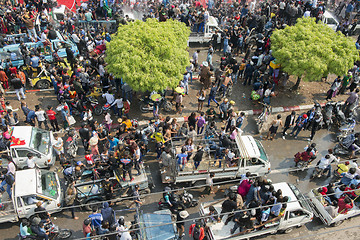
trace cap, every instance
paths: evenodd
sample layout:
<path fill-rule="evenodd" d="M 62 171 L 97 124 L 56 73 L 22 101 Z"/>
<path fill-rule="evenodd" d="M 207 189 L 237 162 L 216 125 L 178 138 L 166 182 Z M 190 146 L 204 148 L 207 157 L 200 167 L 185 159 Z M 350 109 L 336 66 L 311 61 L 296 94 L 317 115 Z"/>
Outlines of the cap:
<path fill-rule="evenodd" d="M 44 33 L 48 33 L 49 31 L 50 30 L 46 29 L 45 28 Z"/>
<path fill-rule="evenodd" d="M 188 217 L 189 215 L 189 213 L 185 210 L 184 210 L 179 213 L 179 214 L 182 219 L 184 219 Z"/>
<path fill-rule="evenodd" d="M 64 106 L 64 109 L 68 109 L 68 106 Z"/>
<path fill-rule="evenodd" d="M 308 118 L 307 114 L 303 114 L 302 118 L 303 117 L 304 118 Z"/>
<path fill-rule="evenodd" d="M 228 99 L 226 98 L 225 97 L 224 102 L 228 102 Z"/>

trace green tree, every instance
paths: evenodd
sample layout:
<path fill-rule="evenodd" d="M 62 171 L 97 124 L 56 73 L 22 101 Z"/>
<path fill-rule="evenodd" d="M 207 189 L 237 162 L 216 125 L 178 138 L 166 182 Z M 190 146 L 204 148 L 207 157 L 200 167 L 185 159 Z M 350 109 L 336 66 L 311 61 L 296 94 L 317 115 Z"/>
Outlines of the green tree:
<path fill-rule="evenodd" d="M 329 74 L 343 75 L 352 67 L 354 63 L 359 57 L 359 53 L 355 46 L 354 42 L 351 38 L 345 37 L 342 33 L 333 31 L 332 29 L 321 22 L 316 23 L 314 18 L 300 18 L 294 26 L 288 26 L 284 29 L 280 30 L 275 30 L 271 37 L 271 46 L 273 56 L 276 58 L 276 62 L 281 64 L 282 70 L 289 74 L 297 77 L 297 81 L 293 89 L 297 90 L 302 79 L 306 81 L 318 81 Z"/>
<path fill-rule="evenodd" d="M 189 28 L 182 22 L 171 20 L 164 22 L 159 22 L 155 19 L 148 19 L 146 22 L 140 21 L 131 22 L 126 25 L 119 26 L 117 33 L 113 36 L 111 41 L 105 46 L 107 47 L 105 60 L 107 64 L 107 71 L 118 78 L 122 78 L 136 91 L 161 91 L 168 87 L 175 88 L 182 77 L 186 67 L 189 63 L 189 54 L 187 50 L 187 43 L 190 32 Z"/>

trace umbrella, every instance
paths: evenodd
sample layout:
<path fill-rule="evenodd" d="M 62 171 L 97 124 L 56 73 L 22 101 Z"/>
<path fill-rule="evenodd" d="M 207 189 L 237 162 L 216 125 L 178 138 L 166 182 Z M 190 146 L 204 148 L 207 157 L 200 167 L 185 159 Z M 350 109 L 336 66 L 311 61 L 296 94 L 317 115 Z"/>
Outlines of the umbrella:
<path fill-rule="evenodd" d="M 150 97 L 152 101 L 156 101 L 156 102 L 161 100 L 161 95 L 159 94 L 152 94 L 154 95 L 150 95 L 152 96 Z"/>

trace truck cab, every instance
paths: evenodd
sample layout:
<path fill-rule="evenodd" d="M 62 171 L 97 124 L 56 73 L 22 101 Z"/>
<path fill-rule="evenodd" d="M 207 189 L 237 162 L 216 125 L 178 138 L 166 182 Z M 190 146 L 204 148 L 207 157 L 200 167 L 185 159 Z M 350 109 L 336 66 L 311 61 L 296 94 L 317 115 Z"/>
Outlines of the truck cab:
<path fill-rule="evenodd" d="M 6 206 L 6 211 L 0 215 L 0 222 L 16 222 L 20 219 L 24 218 L 28 218 L 33 215 L 36 207 L 36 202 L 40 201 L 44 203 L 42 205 L 49 213 L 60 211 L 61 208 L 62 196 L 58 175 L 54 172 L 38 169 L 26 169 L 28 170 L 18 171 L 15 174 L 15 184 L 12 190 L 12 200 L 7 201 Z"/>
<path fill-rule="evenodd" d="M 222 30 L 219 28 L 218 23 L 215 17 L 211 16 L 209 16 L 208 22 L 205 24 L 203 33 L 191 32 L 188 43 L 206 43 L 211 41 L 212 36 L 217 30 L 221 32 Z"/>
<path fill-rule="evenodd" d="M 49 168 L 55 164 L 55 158 L 53 155 L 53 149 L 52 144 L 54 140 L 52 132 L 34 127 L 30 126 L 15 126 L 10 129 L 11 140 L 10 149 L 9 153 L 16 165 L 21 169 L 27 166 L 26 159 L 27 161 L 27 155 L 31 152 L 34 156 L 36 165 L 40 168 Z M 6 166 L 7 162 L 0 161 L 2 166 Z"/>
<path fill-rule="evenodd" d="M 313 214 L 310 206 L 305 198 L 298 189 L 294 185 L 284 182 L 272 184 L 276 190 L 281 189 L 284 196 L 289 196 L 289 201 L 283 215 L 270 219 L 261 224 L 255 220 L 253 228 L 247 231 L 239 232 L 240 230 L 235 231 L 232 235 L 230 231 L 233 228 L 235 223 L 231 221 L 225 226 L 225 222 L 227 218 L 227 213 L 223 216 L 220 222 L 208 222 L 206 217 L 209 213 L 209 207 L 214 206 L 217 212 L 220 213 L 222 209 L 222 204 L 224 200 L 219 201 L 202 203 L 200 207 L 200 216 L 203 217 L 205 223 L 208 227 L 206 233 L 205 233 L 209 240 L 213 240 L 224 239 L 233 240 L 248 239 L 267 234 L 274 234 L 278 232 L 290 233 L 295 227 L 299 227 L 313 220 Z"/>

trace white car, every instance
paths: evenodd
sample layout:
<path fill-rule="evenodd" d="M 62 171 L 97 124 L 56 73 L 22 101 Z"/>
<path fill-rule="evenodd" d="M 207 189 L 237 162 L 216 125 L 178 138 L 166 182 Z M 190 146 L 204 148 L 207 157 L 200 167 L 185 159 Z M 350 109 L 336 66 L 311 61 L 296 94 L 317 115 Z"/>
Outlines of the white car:
<path fill-rule="evenodd" d="M 335 16 L 331 13 L 327 11 L 325 11 L 325 13 L 323 15 L 323 20 L 322 18 L 323 23 L 327 25 L 335 31 L 336 31 L 337 27 L 339 24 L 339 23 Z"/>

